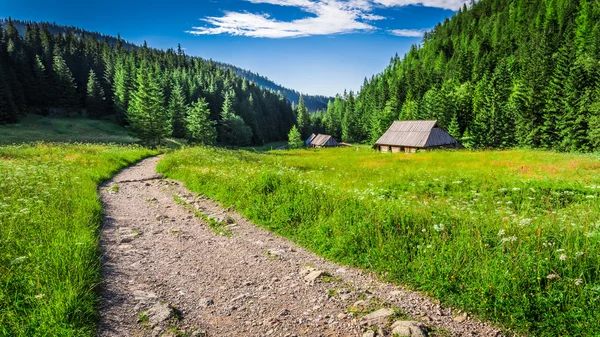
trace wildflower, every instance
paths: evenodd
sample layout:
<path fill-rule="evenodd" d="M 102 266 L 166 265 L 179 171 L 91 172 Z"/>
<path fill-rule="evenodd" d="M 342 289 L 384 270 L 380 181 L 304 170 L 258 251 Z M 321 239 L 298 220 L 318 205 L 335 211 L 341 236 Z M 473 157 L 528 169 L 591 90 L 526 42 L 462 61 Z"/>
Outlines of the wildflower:
<path fill-rule="evenodd" d="M 583 280 L 581 279 L 576 279 L 574 283 L 577 287 L 578 286 L 582 284 L 583 282 Z"/>
<path fill-rule="evenodd" d="M 533 188 L 529 188 L 530 191 L 534 193 L 536 193 L 536 190 Z"/>
<path fill-rule="evenodd" d="M 566 250 L 564 249 L 560 249 L 556 250 L 556 252 L 563 252 Z"/>
<path fill-rule="evenodd" d="M 576 256 L 578 257 L 584 254 L 583 252 L 576 252 L 575 255 Z"/>
<path fill-rule="evenodd" d="M 445 228 L 443 224 L 435 225 L 434 223 L 433 227 L 435 231 L 439 232 L 444 230 L 444 228 Z"/>
<path fill-rule="evenodd" d="M 505 234 L 505 230 L 504 229 L 501 229 L 500 231 L 499 229 L 498 236 L 503 236 Z"/>
<path fill-rule="evenodd" d="M 520 188 L 515 187 L 511 189 L 513 190 L 511 191 L 520 191 Z"/>
<path fill-rule="evenodd" d="M 565 254 L 561 254 L 559 258 L 561 261 L 565 261 L 567 259 L 567 255 Z"/>
<path fill-rule="evenodd" d="M 550 280 L 556 279 L 560 279 L 560 276 L 557 274 L 553 273 L 548 275 L 547 276 L 546 278 Z"/>
<path fill-rule="evenodd" d="M 507 237 L 502 239 L 501 242 L 502 243 L 509 242 L 513 242 L 517 241 L 517 237 L 515 236 L 510 236 L 512 237 Z"/>

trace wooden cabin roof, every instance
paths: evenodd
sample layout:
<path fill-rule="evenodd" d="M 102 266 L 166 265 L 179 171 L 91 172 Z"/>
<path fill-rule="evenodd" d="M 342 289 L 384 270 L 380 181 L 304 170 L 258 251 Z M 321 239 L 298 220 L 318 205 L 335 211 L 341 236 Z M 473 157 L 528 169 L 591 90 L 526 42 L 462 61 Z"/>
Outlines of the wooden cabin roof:
<path fill-rule="evenodd" d="M 324 145 L 333 146 L 337 146 L 338 144 L 336 140 L 331 136 L 329 135 L 319 134 L 312 138 L 312 139 L 309 143 L 309 145 L 316 146 L 326 146 Z"/>
<path fill-rule="evenodd" d="M 374 145 L 382 145 L 397 146 L 421 148 L 432 147 L 459 143 L 443 129 L 438 126 L 436 120 L 424 120 L 422 121 L 394 121 L 390 127 L 377 141 Z"/>

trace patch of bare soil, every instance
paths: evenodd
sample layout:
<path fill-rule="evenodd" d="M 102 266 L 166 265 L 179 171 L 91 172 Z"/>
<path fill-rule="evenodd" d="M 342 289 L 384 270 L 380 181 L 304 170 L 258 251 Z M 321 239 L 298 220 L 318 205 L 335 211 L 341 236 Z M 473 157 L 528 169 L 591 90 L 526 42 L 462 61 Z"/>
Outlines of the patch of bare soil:
<path fill-rule="evenodd" d="M 156 175 L 155 168 L 159 158 L 155 157 L 143 161 L 121 172 L 100 189 L 106 216 L 102 230 L 103 278 L 98 336 L 392 336 L 392 332 L 402 336 L 501 336 L 499 330 L 452 309 L 442 307 L 433 300 L 418 293 L 381 282 L 371 275 L 327 261 L 285 239 L 259 228 L 233 211 L 224 209 L 215 202 L 191 193 L 179 183 Z"/>

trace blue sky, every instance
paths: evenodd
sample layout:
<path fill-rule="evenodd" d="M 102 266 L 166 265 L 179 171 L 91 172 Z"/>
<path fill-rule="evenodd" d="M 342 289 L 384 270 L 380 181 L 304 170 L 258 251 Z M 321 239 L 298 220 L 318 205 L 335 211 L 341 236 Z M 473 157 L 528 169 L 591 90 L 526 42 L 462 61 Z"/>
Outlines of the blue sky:
<path fill-rule="evenodd" d="M 57 0 L 32 0 L 24 1 L 0 0 L 0 17 L 11 17 L 23 20 L 48 21 L 113 35 L 121 34 L 124 39 L 139 44 L 146 40 L 151 47 L 166 49 L 181 43 L 187 54 L 229 63 L 261 74 L 284 86 L 309 94 L 335 95 L 345 90 L 359 90 L 364 78 L 382 71 L 394 54 L 403 55 L 412 45 L 420 42 L 423 32 L 453 14 L 466 0 L 200 0 L 196 1 L 118 0 L 91 1 Z"/>

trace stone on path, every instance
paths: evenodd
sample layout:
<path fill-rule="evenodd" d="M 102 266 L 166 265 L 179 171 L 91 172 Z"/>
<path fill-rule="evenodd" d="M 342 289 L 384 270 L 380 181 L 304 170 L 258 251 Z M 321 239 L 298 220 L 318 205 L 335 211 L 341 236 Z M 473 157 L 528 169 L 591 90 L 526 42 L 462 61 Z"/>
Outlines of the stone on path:
<path fill-rule="evenodd" d="M 426 327 L 423 323 L 416 321 L 396 321 L 392 326 L 392 334 L 397 335 L 401 337 L 427 337 Z"/>
<path fill-rule="evenodd" d="M 385 326 L 388 322 L 388 318 L 395 313 L 393 309 L 389 308 L 383 308 L 369 314 L 365 316 L 361 319 L 362 323 L 371 326 L 375 325 L 380 326 Z"/>

